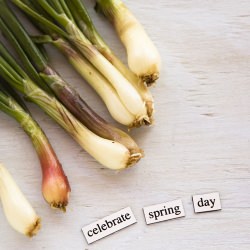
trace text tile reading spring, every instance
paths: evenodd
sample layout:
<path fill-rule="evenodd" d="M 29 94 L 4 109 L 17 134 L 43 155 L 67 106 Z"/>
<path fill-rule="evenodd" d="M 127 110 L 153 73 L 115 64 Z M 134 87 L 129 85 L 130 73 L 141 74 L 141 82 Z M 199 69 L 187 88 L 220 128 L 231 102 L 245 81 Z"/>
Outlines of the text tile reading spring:
<path fill-rule="evenodd" d="M 185 216 L 185 213 L 183 205 L 181 200 L 176 200 L 174 201 L 168 202 L 151 206 L 143 208 L 146 221 L 147 224 L 150 224 L 164 221 L 174 219 Z"/>

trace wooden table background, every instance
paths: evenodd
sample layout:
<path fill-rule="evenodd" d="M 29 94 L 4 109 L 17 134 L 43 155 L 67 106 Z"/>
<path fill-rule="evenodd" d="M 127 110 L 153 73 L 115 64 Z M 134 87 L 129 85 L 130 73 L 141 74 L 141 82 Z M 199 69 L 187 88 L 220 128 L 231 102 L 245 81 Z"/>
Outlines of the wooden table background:
<path fill-rule="evenodd" d="M 127 5 L 133 10 L 156 44 L 162 56 L 163 68 L 158 85 L 152 89 L 156 101 L 155 127 L 136 129 L 130 132 L 145 151 L 146 157 L 135 167 L 123 172 L 116 173 L 103 168 L 88 155 L 58 126 L 35 105 L 29 104 L 30 109 L 49 137 L 62 163 L 70 181 L 72 189 L 69 206 L 66 214 L 51 210 L 44 201 L 40 193 L 41 173 L 37 157 L 28 138 L 15 121 L 0 112 L 0 161 L 6 165 L 42 219 L 42 229 L 38 235 L 32 239 L 27 239 L 11 229 L 0 208 L 0 250 L 25 249 L 47 250 L 62 249 L 118 250 L 127 249 L 159 250 L 166 249 L 250 249 L 250 150 L 250 2 L 246 0 L 192 0 L 160 1 L 126 0 Z M 128 206 L 131 206 L 139 223 L 89 246 L 81 233 L 81 227 Z M 89 104 L 109 121 L 113 122 L 102 103 L 93 91 L 74 71 L 54 48 L 47 46 L 54 66 L 82 95 Z M 146 226 L 142 210 L 145 206 L 181 198 L 183 200 L 187 218 Z M 223 207 L 222 211 L 195 215 L 193 211 L 191 195 L 219 191 Z M 101 33 L 121 58 L 125 59 L 125 53 L 112 28 L 102 17 L 96 15 L 93 9 L 93 0 L 85 1 Z"/>

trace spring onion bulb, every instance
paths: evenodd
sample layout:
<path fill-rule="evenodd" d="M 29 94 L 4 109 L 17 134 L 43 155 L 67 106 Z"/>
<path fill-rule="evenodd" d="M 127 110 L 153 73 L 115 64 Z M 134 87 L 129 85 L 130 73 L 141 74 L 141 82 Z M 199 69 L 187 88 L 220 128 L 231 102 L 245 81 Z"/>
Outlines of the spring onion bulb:
<path fill-rule="evenodd" d="M 35 84 L 20 67 L 9 53 L 5 47 L 1 44 L 0 49 L 0 75 L 11 85 L 23 94 L 25 95 L 28 100 L 35 103 L 39 106 L 60 125 L 90 154 L 100 163 L 108 168 L 115 170 L 123 169 L 132 166 L 140 160 L 142 156 L 142 152 L 132 152 L 124 145 L 115 141 L 103 138 L 90 131 L 87 127 L 83 125 L 53 96 L 49 95 Z"/>
<path fill-rule="evenodd" d="M 0 199 L 2 202 L 3 209 L 6 217 L 10 225 L 18 232 L 29 237 L 35 236 L 41 227 L 40 220 L 36 213 L 19 188 L 10 174 L 4 166 L 0 164 Z"/>
<path fill-rule="evenodd" d="M 42 183 L 42 189 L 43 197 L 52 208 L 57 208 L 65 212 L 68 204 L 69 197 L 71 189 L 66 175 L 65 175 L 61 165 L 56 156 L 51 146 L 48 142 L 48 139 L 41 134 L 30 136 L 32 136 L 32 140 L 38 154 L 40 161 L 42 169 L 43 176 Z M 34 131 L 33 133 L 38 133 Z"/>
<path fill-rule="evenodd" d="M 0 82 L 0 109 L 7 114 L 17 120 L 17 121 L 30 138 L 33 144 L 39 158 L 43 176 L 42 181 L 42 193 L 44 198 L 49 205 L 54 208 L 58 208 L 65 211 L 68 202 L 70 191 L 70 186 L 67 178 L 64 173 L 63 169 L 53 149 L 46 136 L 40 127 L 32 117 L 22 100 L 17 98 L 18 97 L 14 91 L 14 90 L 7 86 L 6 87 L 6 83 Z"/>
<path fill-rule="evenodd" d="M 161 66 L 161 61 L 159 53 L 151 40 L 147 34 L 142 26 L 131 12 L 125 5 L 121 0 L 97 0 L 97 4 L 96 8 L 104 13 L 104 15 L 108 17 L 114 25 L 121 40 L 127 50 L 128 64 L 130 68 L 134 73 L 145 81 L 149 85 L 153 84 L 159 77 L 160 70 Z"/>

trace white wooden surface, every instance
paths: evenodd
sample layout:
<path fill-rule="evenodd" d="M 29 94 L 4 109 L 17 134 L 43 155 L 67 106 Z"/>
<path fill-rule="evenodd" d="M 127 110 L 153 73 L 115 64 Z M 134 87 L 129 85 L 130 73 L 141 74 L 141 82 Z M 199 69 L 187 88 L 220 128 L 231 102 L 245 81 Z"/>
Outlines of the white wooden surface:
<path fill-rule="evenodd" d="M 60 128 L 47 116 L 33 104 L 29 105 L 34 115 L 41 124 L 51 141 L 63 165 L 71 183 L 72 192 L 68 209 L 66 214 L 51 210 L 44 201 L 40 192 L 41 174 L 37 157 L 27 137 L 16 123 L 4 114 L 0 113 L 0 161 L 5 164 L 37 211 L 42 218 L 43 226 L 39 234 L 34 239 L 27 239 L 13 231 L 8 224 L 0 208 L 0 250 L 25 249 L 48 250 L 61 249 L 65 250 L 74 249 L 106 250 L 139 249 L 151 250 L 172 249 L 250 249 L 250 127 L 250 2 L 246 0 L 192 0 L 160 1 L 126 0 L 127 5 L 136 12 L 138 19 L 143 23 L 158 47 L 162 56 L 164 66 L 158 85 L 152 90 L 156 101 L 155 127 L 133 130 L 131 133 L 145 151 L 146 156 L 137 167 L 118 173 L 104 169 L 89 156 Z M 92 245 L 88 246 L 80 231 L 81 227 L 121 209 L 130 205 L 138 221 L 136 225 L 102 240 Z M 187 218 L 146 226 L 143 215 L 142 207 L 179 198 L 183 199 Z M 89 104 L 108 120 L 112 121 L 105 108 L 94 93 L 68 65 L 64 59 L 54 48 L 48 47 L 49 51 L 53 58 L 52 62 L 61 74 L 78 89 Z M 195 215 L 192 208 L 191 195 L 219 190 L 222 201 L 222 211 Z M 110 25 L 97 16 L 92 9 L 94 1 L 88 0 L 87 5 L 101 32 L 120 57 L 125 58 L 125 53 Z"/>

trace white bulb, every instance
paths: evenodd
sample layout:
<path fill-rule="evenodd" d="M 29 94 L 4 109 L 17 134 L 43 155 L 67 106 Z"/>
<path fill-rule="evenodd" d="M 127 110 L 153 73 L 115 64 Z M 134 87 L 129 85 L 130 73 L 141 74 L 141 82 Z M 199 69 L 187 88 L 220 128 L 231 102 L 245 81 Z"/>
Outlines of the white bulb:
<path fill-rule="evenodd" d="M 31 237 L 31 236 L 35 235 L 40 228 L 40 218 L 36 214 L 36 213 L 19 188 L 7 170 L 0 163 L 0 196 L 2 203 L 3 209 L 6 217 L 9 223 L 14 229 L 20 233 Z"/>

